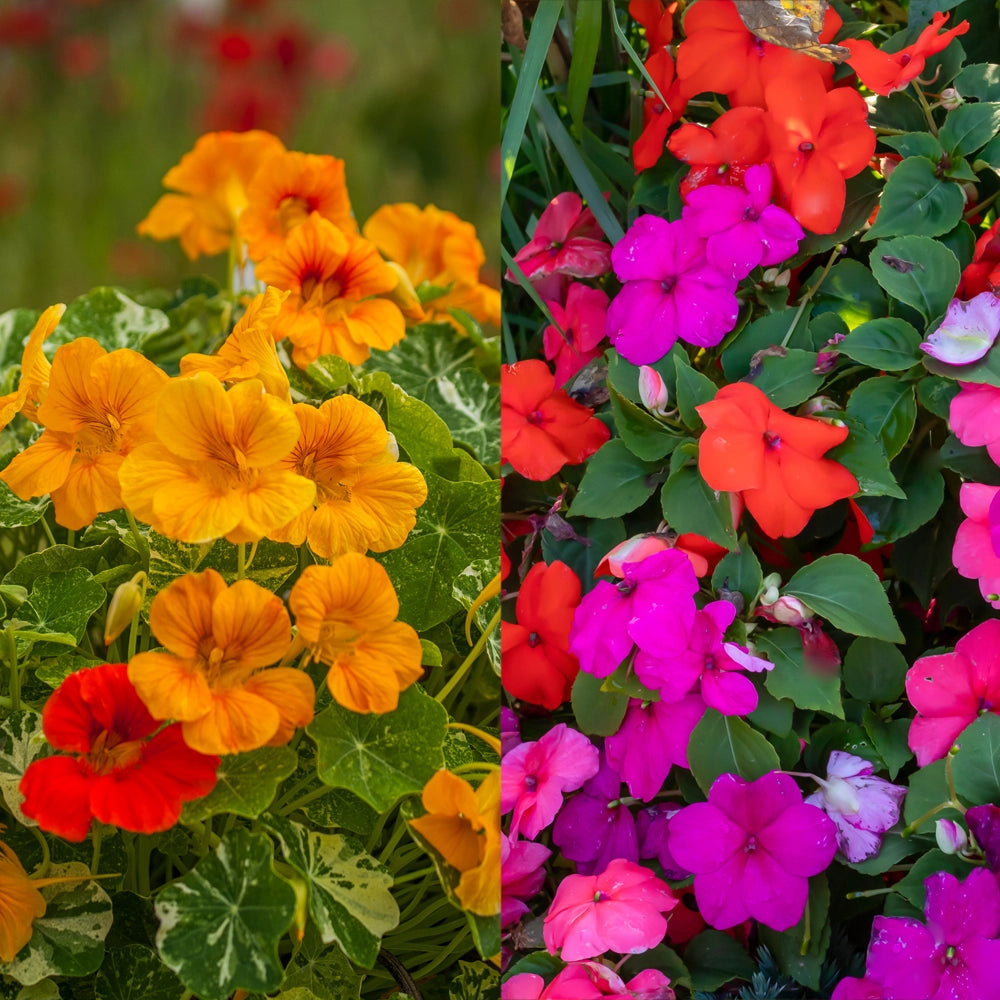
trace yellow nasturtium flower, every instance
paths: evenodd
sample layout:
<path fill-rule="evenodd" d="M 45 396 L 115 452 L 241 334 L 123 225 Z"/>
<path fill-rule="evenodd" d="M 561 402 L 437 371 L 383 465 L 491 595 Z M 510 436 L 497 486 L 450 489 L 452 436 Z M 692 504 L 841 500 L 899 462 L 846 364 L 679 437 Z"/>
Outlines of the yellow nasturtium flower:
<path fill-rule="evenodd" d="M 55 329 L 66 309 L 65 304 L 56 304 L 49 307 L 42 313 L 31 332 L 22 355 L 21 370 L 17 389 L 13 393 L 0 397 L 0 429 L 6 427 L 18 412 L 30 420 L 38 424 L 37 410 L 47 393 L 51 371 L 51 365 L 42 350 L 42 344 Z"/>
<path fill-rule="evenodd" d="M 313 718 L 315 691 L 310 677 L 300 669 L 270 666 L 282 658 L 291 644 L 290 619 L 281 598 L 247 579 L 227 587 L 221 575 L 212 569 L 178 578 L 155 596 L 150 609 L 150 626 L 157 639 L 169 652 L 144 652 L 133 657 L 128 668 L 129 678 L 154 718 L 180 720 L 186 744 L 204 754 L 234 754 L 267 745 L 283 745 L 290 740 L 296 728 L 306 726 Z"/>
<path fill-rule="evenodd" d="M 160 240 L 178 238 L 186 255 L 193 260 L 202 255 L 214 255 L 230 249 L 239 217 L 247 202 L 247 187 L 262 162 L 270 155 L 284 150 L 284 144 L 275 136 L 259 129 L 243 132 L 212 132 L 201 136 L 190 151 L 163 177 L 163 185 L 174 192 L 163 195 L 137 227 L 138 233 Z"/>
<path fill-rule="evenodd" d="M 359 713 L 387 713 L 398 707 L 399 694 L 422 676 L 422 648 L 416 631 L 408 624 L 398 621 L 399 602 L 388 574 L 378 562 L 355 552 L 338 557 L 331 566 L 308 565 L 291 590 L 288 603 L 295 617 L 299 640 L 308 648 L 313 659 L 328 666 L 327 685 L 334 699 L 342 706 Z"/>
<path fill-rule="evenodd" d="M 59 525 L 75 530 L 90 524 L 98 513 L 123 507 L 118 473 L 127 456 L 153 438 L 153 425 L 158 396 L 169 380 L 166 374 L 137 352 L 122 348 L 109 353 L 93 339 L 82 337 L 60 347 L 54 356 L 47 394 L 36 415 L 45 428 L 41 436 L 0 473 L 0 478 L 22 499 L 51 493 Z"/>
<path fill-rule="evenodd" d="M 388 431 L 375 410 L 355 397 L 343 395 L 327 400 L 317 408 L 304 403 L 293 406 L 302 430 L 298 442 L 280 465 L 316 482 L 316 508 L 304 511 L 293 522 L 268 537 L 301 546 L 307 537 L 312 551 L 330 560 L 346 552 L 384 552 L 401 546 L 416 522 L 416 510 L 427 498 L 427 488 L 421 472 L 411 464 L 398 462 L 390 451 Z"/>
<path fill-rule="evenodd" d="M 462 873 L 456 894 L 464 909 L 483 916 L 494 916 L 500 912 L 500 772 L 498 768 L 490 772 L 474 790 L 468 782 L 446 770 L 438 770 L 423 788 L 422 801 L 426 815 L 410 820 L 410 824 L 444 859 L 450 866 Z"/>

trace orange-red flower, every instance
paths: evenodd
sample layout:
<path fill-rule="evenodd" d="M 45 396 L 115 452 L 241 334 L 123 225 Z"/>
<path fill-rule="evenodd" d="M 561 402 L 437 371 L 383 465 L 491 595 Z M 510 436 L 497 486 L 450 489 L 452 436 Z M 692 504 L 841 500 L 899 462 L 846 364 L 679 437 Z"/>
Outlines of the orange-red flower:
<path fill-rule="evenodd" d="M 157 639 L 169 651 L 138 653 L 128 665 L 128 675 L 153 718 L 179 720 L 185 744 L 203 753 L 230 754 L 289 742 L 295 730 L 312 721 L 315 693 L 311 678 L 300 669 L 272 666 L 288 651 L 291 641 L 290 619 L 281 599 L 250 580 L 241 580 L 228 587 L 216 570 L 182 576 L 156 595 L 150 609 L 150 626 Z"/>
<path fill-rule="evenodd" d="M 179 238 L 185 254 L 192 260 L 201 255 L 213 255 L 228 250 L 233 239 L 240 214 L 246 205 L 248 184 L 264 159 L 273 153 L 283 151 L 285 147 L 275 135 L 257 130 L 243 132 L 212 132 L 199 137 L 193 149 L 163 177 L 163 185 L 175 192 L 162 195 L 145 219 L 138 224 L 136 232 L 160 240 Z"/>
<path fill-rule="evenodd" d="M 665 102 L 655 93 L 645 99 L 643 106 L 643 130 L 633 146 L 633 159 L 636 171 L 640 172 L 653 166 L 662 155 L 667 131 L 683 114 L 688 100 L 682 96 L 679 81 L 675 80 L 674 63 L 668 48 L 664 47 L 656 50 L 646 61 L 645 68 L 655 82 Z"/>
<path fill-rule="evenodd" d="M 713 490 L 740 492 L 748 510 L 768 537 L 790 537 L 799 533 L 816 510 L 857 493 L 857 479 L 839 463 L 822 457 L 829 449 L 845 441 L 849 430 L 819 420 L 789 415 L 774 405 L 760 389 L 744 382 L 721 387 L 713 400 L 696 408 L 706 427 L 699 441 L 699 471 Z"/>
<path fill-rule="evenodd" d="M 235 384 L 228 392 L 213 376 L 201 371 L 189 378 L 176 380 L 165 387 L 155 411 L 156 441 L 137 448 L 123 463 L 119 475 L 122 499 L 135 516 L 169 537 L 193 543 L 224 537 L 235 543 L 257 541 L 287 523 L 312 504 L 315 494 L 315 483 L 279 465 L 299 438 L 299 425 L 289 404 L 266 392 L 257 378 Z"/>
<path fill-rule="evenodd" d="M 346 553 L 329 566 L 308 565 L 293 587 L 289 599 L 300 639 L 305 643 L 313 659 L 328 666 L 327 683 L 332 696 L 341 705 L 357 713 L 386 713 L 397 708 L 400 691 L 406 689 L 422 675 L 422 648 L 416 632 L 411 626 L 396 620 L 400 605 L 391 581 L 383 567 L 374 560 L 357 553 Z"/>
<path fill-rule="evenodd" d="M 939 34 L 940 30 L 950 17 L 948 13 L 935 12 L 933 16 L 932 23 L 923 30 L 915 43 L 894 53 L 884 52 L 865 39 L 846 39 L 842 44 L 851 50 L 851 56 L 847 61 L 855 71 L 863 84 L 872 92 L 885 96 L 905 88 L 923 72 L 927 58 L 945 49 L 955 37 L 966 33 L 970 29 L 969 21 L 963 21 L 951 29 Z"/>
<path fill-rule="evenodd" d="M 544 480 L 556 474 L 565 464 L 581 464 L 602 446 L 611 436 L 607 426 L 595 417 L 592 410 L 572 400 L 564 390 L 556 388 L 553 374 L 542 360 L 532 359 L 501 367 L 501 442 L 502 460 L 528 479 Z"/>
<path fill-rule="evenodd" d="M 553 710 L 570 699 L 572 685 L 579 670 L 578 658 L 569 651 L 569 636 L 575 610 L 580 602 L 581 584 L 575 573 L 564 563 L 556 560 L 550 564 L 536 563 L 527 574 L 519 590 L 516 605 L 517 623 L 502 622 L 502 679 L 504 688 L 516 698 Z"/>
<path fill-rule="evenodd" d="M 447 310 L 455 308 L 468 312 L 479 323 L 500 324 L 500 297 L 498 291 L 480 282 L 479 273 L 486 260 L 485 253 L 472 225 L 451 212 L 429 205 L 422 209 L 411 203 L 382 205 L 364 224 L 363 235 L 374 243 L 385 257 L 401 266 L 418 292 L 422 292 L 427 319 L 432 322 L 447 322 L 458 325 Z"/>
<path fill-rule="evenodd" d="M 36 415 L 46 428 L 37 440 L 9 464 L 0 477 L 22 499 L 51 493 L 58 523 L 73 530 L 89 525 L 97 514 L 124 506 L 118 474 L 125 457 L 153 437 L 154 412 L 160 391 L 168 382 L 168 376 L 140 354 L 125 348 L 108 353 L 94 339 L 82 337 L 58 348 L 53 362 L 48 391 Z"/>
<path fill-rule="evenodd" d="M 256 262 L 279 250 L 291 230 L 306 220 L 312 212 L 316 212 L 347 234 L 356 234 L 357 230 L 346 185 L 344 161 L 332 156 L 283 151 L 270 156 L 264 161 L 247 187 L 247 204 L 239 219 L 239 234 L 246 241 L 248 256 Z"/>
<path fill-rule="evenodd" d="M 24 814 L 36 820 L 42 828 L 68 840 L 81 841 L 87 836 L 92 818 L 133 832 L 151 833 L 168 829 L 177 822 L 184 802 L 206 795 L 215 786 L 218 757 L 199 753 L 185 745 L 178 726 L 161 727 L 140 700 L 129 679 L 125 664 L 108 664 L 71 673 L 47 701 L 42 716 L 43 732 L 51 745 L 74 756 L 55 755 L 31 762 L 20 783 Z"/>
<path fill-rule="evenodd" d="M 406 324 L 400 308 L 382 296 L 395 290 L 399 277 L 380 256 L 374 244 L 365 239 L 348 237 L 318 213 L 312 213 L 307 220 L 292 230 L 281 249 L 258 266 L 257 278 L 289 292 L 275 326 L 275 337 L 287 336 L 293 345 L 292 359 L 302 369 L 324 354 L 335 354 L 354 364 L 366 360 L 372 347 L 385 350 L 403 338 Z"/>
<path fill-rule="evenodd" d="M 677 2 L 666 2 L 666 0 L 630 0 L 628 10 L 631 17 L 642 25 L 645 30 L 650 54 L 662 49 L 670 44 L 673 39 L 673 20 L 678 6 Z"/>
<path fill-rule="evenodd" d="M 254 378 L 259 379 L 267 392 L 287 402 L 291 400 L 288 376 L 278 357 L 272 331 L 283 301 L 289 294 L 269 286 L 264 293 L 255 297 L 226 340 L 215 355 L 189 354 L 181 358 L 180 365 L 181 376 L 189 376 L 203 370 L 228 386 Z"/>
<path fill-rule="evenodd" d="M 52 367 L 42 351 L 42 345 L 58 324 L 66 308 L 64 304 L 57 304 L 47 308 L 40 316 L 29 336 L 22 357 L 20 375 L 17 390 L 0 398 L 0 429 L 6 427 L 16 414 L 20 413 L 33 422 L 38 423 L 37 411 L 47 392 Z"/>
<path fill-rule="evenodd" d="M 771 144 L 772 161 L 785 205 L 803 227 L 815 233 L 833 233 L 839 225 L 846 199 L 845 179 L 861 173 L 873 155 L 876 140 L 874 132 L 867 123 L 867 105 L 859 93 L 851 88 L 840 88 L 827 92 L 815 74 L 775 78 L 766 87 L 768 115 L 766 121 Z"/>
<path fill-rule="evenodd" d="M 427 498 L 427 488 L 421 472 L 413 465 L 398 462 L 390 450 L 389 434 L 377 412 L 354 396 L 343 395 L 327 400 L 319 407 L 298 403 L 293 409 L 302 429 L 298 442 L 280 465 L 316 483 L 316 509 L 308 508 L 295 519 L 268 537 L 300 546 L 308 538 L 311 550 L 323 558 L 332 559 L 346 552 L 382 552 L 399 547 L 416 523 L 416 510 Z"/>

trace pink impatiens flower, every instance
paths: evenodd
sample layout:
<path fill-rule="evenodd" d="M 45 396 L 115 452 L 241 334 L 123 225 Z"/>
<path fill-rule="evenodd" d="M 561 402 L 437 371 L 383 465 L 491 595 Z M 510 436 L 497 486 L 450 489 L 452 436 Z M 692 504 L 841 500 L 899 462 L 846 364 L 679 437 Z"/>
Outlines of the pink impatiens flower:
<path fill-rule="evenodd" d="M 1000 465 L 1000 388 L 991 385 L 960 382 L 961 390 L 952 400 L 950 405 L 949 420 L 951 428 L 962 443 L 970 447 L 985 446 L 993 462 Z"/>
<path fill-rule="evenodd" d="M 678 902 L 670 888 L 648 869 L 627 860 L 616 859 L 599 875 L 566 875 L 560 884 L 544 921 L 543 936 L 546 947 L 551 954 L 559 952 L 564 961 L 587 959 L 611 951 L 621 954 L 638 954 L 658 945 L 666 933 L 667 920 L 662 914 L 671 910 Z"/>
<path fill-rule="evenodd" d="M 986 711 L 1000 712 L 1000 620 L 988 620 L 975 627 L 957 642 L 953 652 L 922 657 L 915 662 L 906 675 L 906 696 L 918 713 L 911 723 L 907 741 L 920 767 L 946 756 L 959 733 Z"/>
<path fill-rule="evenodd" d="M 920 346 L 927 354 L 944 363 L 954 365 L 968 364 L 984 357 L 1000 333 L 1000 300 L 990 291 L 985 291 L 968 301 L 953 299 L 949 305 L 944 318 L 937 329 Z"/>
<path fill-rule="evenodd" d="M 973 870 L 962 883 L 951 873 L 938 872 L 926 879 L 925 925 L 914 918 L 876 916 L 867 957 L 866 978 L 882 985 L 884 1000 L 911 1000 L 916 997 L 931 1000 L 999 1000 L 1000 992 L 997 970 L 1000 965 L 1000 892 L 993 874 L 982 868 Z"/>
<path fill-rule="evenodd" d="M 881 836 L 898 822 L 901 803 L 906 794 L 906 788 L 894 785 L 884 779 L 873 776 L 874 766 L 867 760 L 838 750 L 831 753 L 828 763 L 826 780 L 814 778 L 820 785 L 820 790 L 805 798 L 805 803 L 820 807 L 836 823 L 838 847 L 849 862 L 856 863 L 878 854 L 881 844 Z"/>
<path fill-rule="evenodd" d="M 965 578 L 978 580 L 980 592 L 993 607 L 1000 609 L 1000 558 L 994 546 L 994 529 L 996 525 L 996 499 L 1000 492 L 1000 488 L 976 483 L 965 483 L 961 486 L 959 497 L 961 507 L 967 518 L 957 529 L 952 554 L 952 561 L 958 573 Z"/>
<path fill-rule="evenodd" d="M 501 813 L 513 812 L 509 837 L 514 838 L 521 832 L 527 839 L 533 839 L 552 822 L 563 803 L 563 793 L 576 790 L 597 773 L 599 768 L 599 750 L 581 733 L 560 722 L 537 741 L 522 743 L 505 755 L 501 772 Z"/>
<path fill-rule="evenodd" d="M 551 300 L 547 304 L 558 327 L 549 324 L 543 332 L 543 346 L 545 357 L 555 363 L 555 380 L 557 386 L 562 386 L 581 370 L 587 363 L 601 354 L 601 344 L 605 335 L 605 325 L 608 297 L 605 292 L 574 281 L 569 287 L 564 306 Z"/>
<path fill-rule="evenodd" d="M 614 970 L 598 962 L 586 961 L 570 963 L 546 986 L 542 977 L 531 973 L 522 973 L 511 977 L 501 985 L 501 1000 L 597 1000 L 602 997 L 632 998 L 640 995 L 646 1000 L 675 1000 L 674 991 L 669 987 L 670 980 L 666 975 L 655 969 L 644 970 L 625 983 Z"/>
<path fill-rule="evenodd" d="M 606 273 L 610 268 L 611 246 L 603 239 L 603 233 L 591 210 L 583 207 L 581 197 L 574 192 L 563 192 L 553 199 L 540 216 L 531 239 L 515 255 L 514 260 L 528 279 L 539 279 L 556 273 L 577 277 L 594 277 Z M 506 275 L 507 280 L 517 281 L 512 272 L 508 271 Z"/>
<path fill-rule="evenodd" d="M 544 883 L 546 873 L 543 866 L 553 853 L 543 845 L 530 841 L 512 840 L 501 832 L 501 881 L 502 891 L 501 926 L 505 928 L 516 922 L 529 911 L 525 901 L 538 893 Z"/>
<path fill-rule="evenodd" d="M 735 926 L 750 917 L 780 931 L 794 926 L 803 916 L 808 896 L 808 877 L 826 870 L 837 849 L 837 828 L 822 810 L 803 802 L 801 791 L 791 777 L 772 771 L 751 783 L 734 774 L 723 774 L 712 783 L 707 802 L 689 805 L 670 819 L 668 849 L 677 863 L 695 874 L 694 890 L 700 912 L 708 924 L 720 930 Z"/>

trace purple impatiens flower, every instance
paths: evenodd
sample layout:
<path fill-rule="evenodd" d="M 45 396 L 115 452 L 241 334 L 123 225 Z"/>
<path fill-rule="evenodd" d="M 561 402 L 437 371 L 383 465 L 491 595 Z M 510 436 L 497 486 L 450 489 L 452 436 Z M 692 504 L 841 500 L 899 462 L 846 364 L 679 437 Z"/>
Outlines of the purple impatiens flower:
<path fill-rule="evenodd" d="M 989 290 L 979 294 L 969 301 L 952 300 L 940 325 L 920 346 L 927 354 L 944 363 L 952 365 L 964 365 L 978 360 L 985 356 L 1000 333 L 1000 299 Z"/>
<path fill-rule="evenodd" d="M 838 847 L 849 862 L 858 863 L 877 854 L 880 848 L 882 835 L 898 822 L 902 800 L 906 794 L 906 788 L 894 785 L 884 779 L 873 776 L 874 767 L 869 761 L 842 751 L 833 751 L 829 758 L 827 780 L 814 777 L 821 789 L 805 798 L 805 802 L 823 809 L 836 825 Z"/>
<path fill-rule="evenodd" d="M 747 277 L 755 267 L 780 263 L 793 255 L 805 234 L 803 229 L 789 212 L 771 203 L 773 177 L 769 165 L 761 164 L 747 168 L 743 181 L 745 190 L 735 186 L 705 185 L 689 192 L 683 218 L 693 226 L 695 234 L 707 239 L 706 254 L 708 262 L 719 272 L 737 280 Z"/>
<path fill-rule="evenodd" d="M 685 219 L 670 222 L 653 215 L 640 216 L 612 251 L 612 264 L 624 287 L 608 307 L 607 332 L 616 351 L 634 365 L 652 364 L 664 357 L 679 337 L 688 343 L 702 347 L 716 346 L 735 324 L 739 304 L 735 294 L 737 280 L 719 272 L 705 257 L 705 242 Z"/>

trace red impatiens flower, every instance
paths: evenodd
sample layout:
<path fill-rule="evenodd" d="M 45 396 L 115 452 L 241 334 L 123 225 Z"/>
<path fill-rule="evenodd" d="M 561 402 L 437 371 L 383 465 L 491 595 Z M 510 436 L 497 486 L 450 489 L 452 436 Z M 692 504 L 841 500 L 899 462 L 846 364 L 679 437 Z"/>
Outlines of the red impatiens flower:
<path fill-rule="evenodd" d="M 969 21 L 963 21 L 951 29 L 939 35 L 939 30 L 949 19 L 950 14 L 938 12 L 933 15 L 932 23 L 923 30 L 915 43 L 894 53 L 885 52 L 877 48 L 869 41 L 862 39 L 846 39 L 842 44 L 851 50 L 851 57 L 847 60 L 865 86 L 875 93 L 885 96 L 905 88 L 923 72 L 927 58 L 944 50 L 954 37 L 965 34 L 970 28 Z"/>
<path fill-rule="evenodd" d="M 636 171 L 640 172 L 654 166 L 662 154 L 667 131 L 682 116 L 687 104 L 687 99 L 682 97 L 680 83 L 675 77 L 673 60 L 668 48 L 661 48 L 652 54 L 645 63 L 645 67 L 665 101 L 655 93 L 645 99 L 643 107 L 643 130 L 633 146 L 633 158 Z"/>
<path fill-rule="evenodd" d="M 673 20 L 678 6 L 677 2 L 666 2 L 666 0 L 630 0 L 628 8 L 630 16 L 641 24 L 645 30 L 650 54 L 669 46 L 673 38 Z"/>
<path fill-rule="evenodd" d="M 1000 218 L 977 239 L 973 258 L 963 271 L 955 297 L 963 301 L 971 300 L 984 291 L 991 291 L 995 294 L 1000 293 Z"/>
<path fill-rule="evenodd" d="M 549 565 L 537 562 L 526 575 L 517 596 L 516 607 L 517 623 L 502 622 L 503 687 L 514 697 L 553 711 L 570 698 L 572 684 L 579 670 L 578 659 L 568 651 L 570 629 L 581 594 L 581 581 L 565 563 L 556 560 Z"/>
<path fill-rule="evenodd" d="M 849 430 L 816 419 L 793 416 L 776 407 L 760 389 L 743 382 L 723 386 L 713 400 L 696 408 L 706 426 L 699 443 L 699 469 L 704 480 L 715 490 L 740 492 L 749 512 L 769 538 L 792 537 L 800 532 L 814 512 L 859 491 L 856 478 L 839 463 L 822 457 L 826 451 L 845 440 Z"/>
<path fill-rule="evenodd" d="M 129 680 L 126 664 L 108 664 L 71 673 L 47 701 L 42 716 L 43 732 L 51 745 L 74 756 L 52 756 L 31 762 L 19 786 L 25 799 L 21 809 L 45 830 L 71 841 L 82 841 L 87 836 L 92 819 L 135 832 L 152 833 L 169 829 L 179 818 L 183 803 L 206 795 L 215 785 L 219 758 L 195 752 L 184 743 L 178 723 L 157 731 L 162 723 L 153 719 Z"/>
<path fill-rule="evenodd" d="M 839 88 L 827 93 L 820 78 L 813 73 L 773 79 L 765 88 L 768 112 L 766 121 L 772 149 L 772 161 L 786 207 L 803 227 L 815 233 L 833 233 L 840 222 L 846 199 L 846 179 L 859 173 L 866 167 L 874 152 L 876 136 L 867 123 L 868 107 L 859 93 L 851 88 Z"/>
<path fill-rule="evenodd" d="M 595 417 L 592 410 L 571 399 L 565 391 L 555 387 L 555 378 L 543 361 L 535 359 L 501 366 L 501 458 L 527 479 L 542 481 L 554 476 L 565 464 L 581 464 L 611 437 L 607 426 Z"/>

